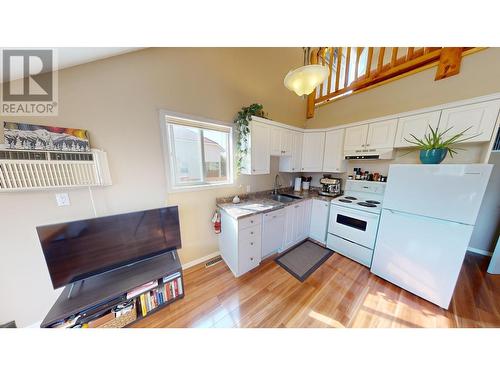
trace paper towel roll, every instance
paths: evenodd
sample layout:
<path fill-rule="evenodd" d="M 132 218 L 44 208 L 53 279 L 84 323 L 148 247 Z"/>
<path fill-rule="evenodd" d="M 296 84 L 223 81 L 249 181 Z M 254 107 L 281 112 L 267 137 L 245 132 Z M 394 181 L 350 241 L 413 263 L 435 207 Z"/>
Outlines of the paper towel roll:
<path fill-rule="evenodd" d="M 294 191 L 301 191 L 301 184 L 302 180 L 301 177 L 297 177 L 296 179 L 295 177 L 294 187 Z"/>

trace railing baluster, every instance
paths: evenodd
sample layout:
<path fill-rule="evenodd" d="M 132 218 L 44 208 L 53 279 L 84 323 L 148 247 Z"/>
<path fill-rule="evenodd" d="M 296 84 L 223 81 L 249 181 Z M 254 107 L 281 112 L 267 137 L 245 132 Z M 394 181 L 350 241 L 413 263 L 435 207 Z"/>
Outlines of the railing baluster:
<path fill-rule="evenodd" d="M 395 66 L 396 64 L 398 51 L 398 47 L 393 47 L 392 49 L 391 62 L 391 66 Z"/>
<path fill-rule="evenodd" d="M 326 48 L 321 48 L 321 49 L 318 55 L 321 56 L 321 63 L 324 67 L 325 64 Z M 324 95 L 323 88 L 323 81 L 320 86 L 320 97 Z"/>
<path fill-rule="evenodd" d="M 365 77 L 368 78 L 370 76 L 371 66 L 373 54 L 373 47 L 368 47 L 367 61 L 366 66 L 365 73 Z"/>
<path fill-rule="evenodd" d="M 385 47 L 380 47 L 379 50 L 378 61 L 377 68 L 377 72 L 379 72 L 382 70 L 383 66 L 384 57 L 385 51 Z"/>
<path fill-rule="evenodd" d="M 329 73 L 327 90 L 327 94 L 329 94 L 331 91 L 332 78 L 333 74 L 332 73 L 332 69 L 335 52 L 335 47 L 329 47 Z"/>
<path fill-rule="evenodd" d="M 414 47 L 408 47 L 407 52 L 406 60 L 408 61 L 412 59 L 414 51 Z"/>
<path fill-rule="evenodd" d="M 348 86 L 349 84 L 349 73 L 350 61 L 350 57 L 351 47 L 347 47 L 346 52 L 346 62 L 345 75 L 344 84 L 344 88 Z"/>
<path fill-rule="evenodd" d="M 336 92 L 339 88 L 340 73 L 342 64 L 342 54 L 343 48 L 341 47 L 337 47 L 336 69 L 335 89 Z"/>
<path fill-rule="evenodd" d="M 355 69 L 355 73 L 354 78 L 355 82 L 358 78 L 359 63 L 360 57 L 364 47 L 357 47 L 356 52 Z"/>

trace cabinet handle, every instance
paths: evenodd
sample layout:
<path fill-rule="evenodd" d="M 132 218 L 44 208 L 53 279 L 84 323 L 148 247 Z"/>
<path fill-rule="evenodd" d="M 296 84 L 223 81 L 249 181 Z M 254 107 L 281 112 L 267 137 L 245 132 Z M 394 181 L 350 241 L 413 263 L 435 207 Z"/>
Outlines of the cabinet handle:
<path fill-rule="evenodd" d="M 255 259 L 252 257 L 249 259 L 252 261 Z"/>
<path fill-rule="evenodd" d="M 257 170 L 253 169 L 251 170 L 254 172 Z"/>
<path fill-rule="evenodd" d="M 250 232 L 251 235 L 255 234 L 253 233 L 255 232 Z"/>
<path fill-rule="evenodd" d="M 250 242 L 250 244 L 252 247 L 254 243 L 252 242 Z"/>
<path fill-rule="evenodd" d="M 371 145 L 369 144 L 364 145 L 367 147 Z"/>

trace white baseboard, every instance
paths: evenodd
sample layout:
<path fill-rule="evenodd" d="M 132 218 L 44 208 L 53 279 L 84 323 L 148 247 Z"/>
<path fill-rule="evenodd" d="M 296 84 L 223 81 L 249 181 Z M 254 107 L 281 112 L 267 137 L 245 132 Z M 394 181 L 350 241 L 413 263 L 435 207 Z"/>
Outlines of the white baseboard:
<path fill-rule="evenodd" d="M 467 251 L 468 251 L 482 255 L 489 256 L 491 257 L 492 256 L 492 252 L 485 250 L 472 247 L 468 247 Z"/>
<path fill-rule="evenodd" d="M 220 253 L 221 252 L 218 251 L 214 252 L 205 256 L 186 263 L 182 264 L 182 269 L 184 270 L 192 267 L 199 264 L 207 261 L 208 260 L 220 255 Z"/>

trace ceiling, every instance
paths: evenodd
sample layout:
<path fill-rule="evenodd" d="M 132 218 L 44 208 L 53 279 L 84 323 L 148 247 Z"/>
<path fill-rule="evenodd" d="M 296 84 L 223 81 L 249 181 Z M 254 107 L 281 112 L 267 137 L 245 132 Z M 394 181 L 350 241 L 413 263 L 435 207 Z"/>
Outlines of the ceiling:
<path fill-rule="evenodd" d="M 66 47 L 62 48 L 52 48 L 55 52 L 57 69 L 51 69 L 54 70 L 59 70 L 78 65 L 87 63 L 98 60 L 104 59 L 109 57 L 127 53 L 141 49 L 142 48 L 126 47 Z M 14 80 L 22 78 L 26 75 L 23 74 L 22 64 L 14 64 L 11 68 L 11 75 L 10 80 Z M 3 72 L 0 70 L 0 82 L 4 82 Z M 47 70 L 39 66 L 40 72 L 45 72 Z M 1 50 L 5 50 L 5 48 L 1 48 Z"/>

